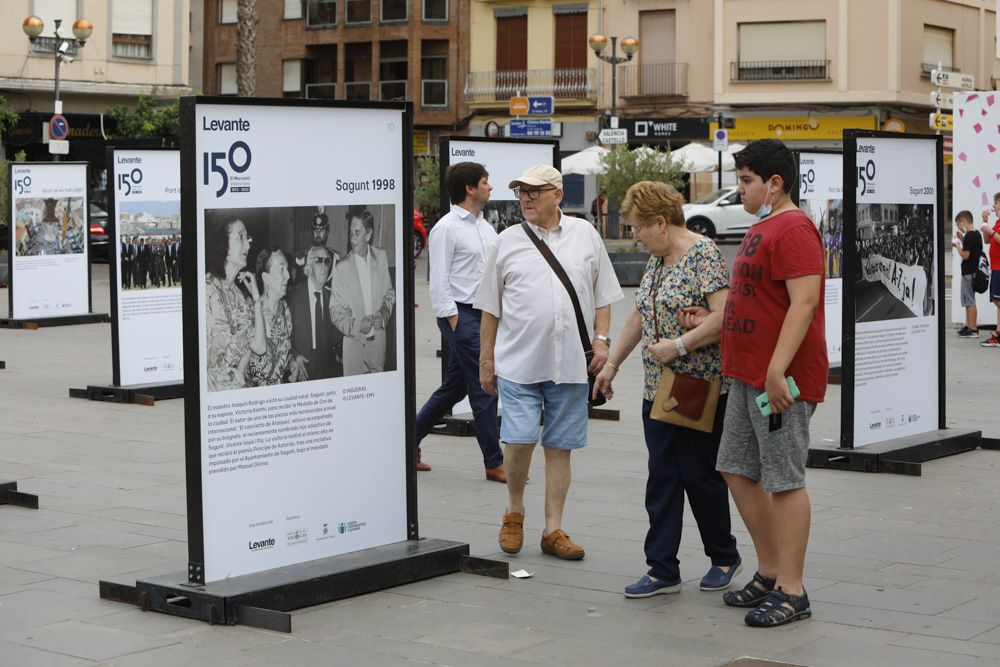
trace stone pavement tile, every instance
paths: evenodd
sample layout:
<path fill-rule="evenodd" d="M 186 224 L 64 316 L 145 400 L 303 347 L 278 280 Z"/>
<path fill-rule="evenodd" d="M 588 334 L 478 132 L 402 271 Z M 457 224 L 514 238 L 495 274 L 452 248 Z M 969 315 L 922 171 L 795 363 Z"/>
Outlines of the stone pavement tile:
<path fill-rule="evenodd" d="M 363 646 L 359 648 L 340 646 L 331 641 L 320 643 L 300 640 L 294 637 L 286 641 L 272 644 L 260 648 L 244 651 L 240 657 L 241 663 L 251 667 L 271 667 L 275 665 L 355 665 L 369 667 L 400 667 L 415 664 L 409 657 L 374 654 L 370 647 Z"/>
<path fill-rule="evenodd" d="M 736 657 L 733 652 L 718 644 L 645 633 L 623 631 L 614 641 L 586 636 L 562 637 L 555 641 L 537 646 L 523 652 L 523 657 L 544 664 L 576 664 L 603 665 L 626 664 L 632 667 L 672 665 L 699 666 L 719 665 L 730 657 Z"/>
<path fill-rule="evenodd" d="M 0 516 L 0 536 L 5 536 L 9 532 L 17 532 L 24 533 L 42 531 L 76 525 L 81 521 L 79 515 L 62 513 L 42 507 L 38 510 L 29 509 L 12 506 L 4 506 Z M 23 487 L 19 481 L 19 490 Z"/>
<path fill-rule="evenodd" d="M 0 641 L 0 655 L 4 664 L 19 667 L 57 667 L 80 666 L 95 666 L 100 664 L 90 660 L 58 654 L 47 650 L 14 644 L 4 641 Z"/>
<path fill-rule="evenodd" d="M 120 576 L 152 568 L 164 572 L 170 571 L 170 563 L 166 561 L 158 562 L 151 554 L 98 546 L 86 548 L 72 554 L 20 565 L 24 569 L 56 576 L 63 576 L 86 581 L 93 581 Z"/>
<path fill-rule="evenodd" d="M 883 516 L 842 515 L 835 517 L 826 517 L 821 524 L 813 523 L 811 534 L 821 525 L 826 529 L 832 530 L 842 535 L 846 535 L 857 528 L 861 532 L 874 532 L 884 530 L 897 533 L 966 539 L 981 526 L 980 522 L 972 520 L 963 521 L 958 519 L 943 522 L 939 516 L 925 514 L 907 520 L 887 518 Z"/>
<path fill-rule="evenodd" d="M 921 649 L 846 639 L 836 639 L 823 637 L 770 657 L 799 664 L 805 664 L 815 667 L 841 667 L 848 664 L 854 667 L 913 667 L 917 665 L 937 665 L 946 664 L 950 667 L 985 667 L 994 663 L 988 660 Z M 774 630 L 764 629 L 760 632 L 773 632 Z"/>
<path fill-rule="evenodd" d="M 982 572 L 939 566 L 927 566 L 908 563 L 894 563 L 884 567 L 879 570 L 891 574 L 901 573 L 916 576 L 928 580 L 939 578 L 948 581 L 986 582 L 986 574 Z"/>
<path fill-rule="evenodd" d="M 1000 663 L 1000 645 L 973 640 L 967 641 L 915 635 L 910 635 L 891 643 L 895 645 L 928 650 L 941 654 L 949 654 L 971 656 L 992 660 L 995 664 Z M 951 659 L 946 655 L 942 655 L 942 662 Z"/>
<path fill-rule="evenodd" d="M 868 558 L 882 559 L 893 562 L 905 562 L 923 565 L 938 565 L 950 559 L 950 552 L 968 544 L 968 540 L 961 540 L 923 536 L 914 536 L 891 532 L 875 532 L 864 534 L 854 538 L 841 541 L 829 540 L 810 540 L 808 554 L 818 553 L 830 555 L 846 556 L 861 554 Z"/>
<path fill-rule="evenodd" d="M 69 546 L 59 549 L 55 549 L 25 544 L 4 538 L 0 540 L 0 563 L 7 565 L 16 565 L 33 564 L 46 559 L 62 556 L 73 551 Z"/>
<path fill-rule="evenodd" d="M 416 641 L 380 638 L 358 633 L 349 632 L 331 638 L 321 643 L 328 646 L 332 655 L 337 655 L 339 651 L 346 651 L 348 656 L 355 652 L 362 654 L 362 661 L 353 664 L 368 666 L 367 660 L 372 659 L 375 665 L 407 665 L 420 664 L 449 666 L 506 667 L 513 665 L 536 665 L 540 663 L 529 660 L 518 654 L 503 656 L 490 655 L 477 650 L 468 651 Z M 460 631 L 461 625 L 456 624 L 455 633 Z M 405 660 L 406 662 L 391 662 L 392 660 Z M 508 633 L 515 631 L 508 628 Z M 382 663 L 382 659 L 390 662 Z"/>
<path fill-rule="evenodd" d="M 0 628 L 4 632 L 14 630 L 29 629 L 67 620 L 86 620 L 107 614 L 111 604 L 94 597 L 85 597 L 37 588 L 0 596 Z"/>
<path fill-rule="evenodd" d="M 929 615 L 868 608 L 867 607 L 811 600 L 811 607 L 815 618 L 835 623 L 938 637 L 968 639 L 996 626 L 996 622 L 971 620 L 948 617 L 944 615 Z"/>
<path fill-rule="evenodd" d="M 187 526 L 185 514 L 179 514 L 137 509 L 131 506 L 106 508 L 93 513 L 103 518 L 158 528 L 166 528 L 183 531 L 186 537 Z"/>
<path fill-rule="evenodd" d="M 7 633 L 2 636 L 4 641 L 80 658 L 100 661 L 171 644 L 174 640 L 153 637 L 115 628 L 111 628 L 74 620 L 69 620 L 33 628 Z"/>
<path fill-rule="evenodd" d="M 974 600 L 975 596 L 962 596 L 923 592 L 889 587 L 862 585 L 851 583 L 837 583 L 809 594 L 811 601 L 836 603 L 846 605 L 859 606 L 874 610 L 887 610 L 934 615 Z"/>
<path fill-rule="evenodd" d="M 947 553 L 950 558 L 942 563 L 943 567 L 981 572 L 985 574 L 997 574 L 1000 570 L 1000 547 L 992 543 L 984 543 L 971 543 L 963 549 Z"/>
<path fill-rule="evenodd" d="M 923 581 L 923 577 L 915 574 L 910 574 L 884 569 L 874 569 L 866 567 L 858 567 L 837 557 L 816 557 L 812 554 L 807 553 L 805 565 L 805 575 L 807 579 L 818 579 L 882 587 L 906 588 L 913 584 Z"/>
<path fill-rule="evenodd" d="M 1000 645 L 1000 624 L 998 626 L 973 637 L 972 640 L 976 642 L 980 642 Z"/>
<path fill-rule="evenodd" d="M 77 549 L 95 546 L 104 546 L 116 548 L 130 548 L 162 541 L 157 538 L 123 532 L 120 526 L 108 521 L 95 521 L 82 518 L 81 525 L 64 527 L 26 533 L 17 532 L 4 534 L 4 539 L 20 543 L 53 548 L 70 549 Z"/>
<path fill-rule="evenodd" d="M 498 619 L 497 622 L 483 621 L 461 624 L 457 626 L 439 628 L 436 632 L 417 637 L 415 642 L 462 651 L 472 652 L 500 657 L 519 654 L 526 649 L 555 640 L 559 635 L 542 632 L 530 626 L 514 633 L 504 621 L 509 619 Z"/>
<path fill-rule="evenodd" d="M 115 604 L 108 608 L 109 613 L 88 620 L 89 623 L 156 637 L 188 632 L 195 626 L 202 625 L 202 622 L 168 614 L 153 612 L 142 612 L 138 606 L 123 604 Z M 97 586 L 94 586 L 94 596 L 98 595 Z M 296 629 L 293 624 L 293 631 Z"/>
<path fill-rule="evenodd" d="M 995 619 L 996 625 L 1000 625 L 1000 592 L 995 584 L 994 586 L 984 587 L 982 591 L 982 596 L 970 601 L 956 600 L 956 605 L 941 615 L 956 619 L 981 620 L 986 621 Z"/>

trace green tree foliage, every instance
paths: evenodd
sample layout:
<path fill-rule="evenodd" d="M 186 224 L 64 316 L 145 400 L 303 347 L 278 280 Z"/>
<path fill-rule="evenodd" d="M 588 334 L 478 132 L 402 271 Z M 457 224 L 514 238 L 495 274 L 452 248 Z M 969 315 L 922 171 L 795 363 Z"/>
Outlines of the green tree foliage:
<path fill-rule="evenodd" d="M 128 139 L 178 139 L 180 132 L 179 99 L 175 99 L 172 104 L 166 105 L 158 104 L 145 96 L 140 96 L 134 110 L 123 105 L 109 107 L 106 113 L 117 122 L 117 128 L 113 138 Z"/>
<path fill-rule="evenodd" d="M 440 201 L 439 160 L 437 156 L 423 156 L 417 158 L 418 170 L 415 194 L 415 201 L 417 208 L 424 212 L 435 213 L 439 212 Z"/>
<path fill-rule="evenodd" d="M 647 180 L 664 182 L 679 189 L 683 188 L 683 177 L 680 164 L 671 161 L 670 152 L 644 146 L 631 152 L 626 146 L 618 145 L 602 156 L 602 160 L 608 171 L 600 178 L 600 187 L 605 192 L 610 206 L 616 209 L 624 197 L 629 187 L 637 182 Z"/>
<path fill-rule="evenodd" d="M 8 172 L 9 164 L 5 157 L 4 152 L 0 149 L 0 222 L 6 222 L 9 214 L 8 198 L 9 194 L 8 190 L 9 186 Z M 16 124 L 18 120 L 18 114 L 8 109 L 4 98 L 0 96 L 0 148 L 2 148 L 3 138 Z"/>

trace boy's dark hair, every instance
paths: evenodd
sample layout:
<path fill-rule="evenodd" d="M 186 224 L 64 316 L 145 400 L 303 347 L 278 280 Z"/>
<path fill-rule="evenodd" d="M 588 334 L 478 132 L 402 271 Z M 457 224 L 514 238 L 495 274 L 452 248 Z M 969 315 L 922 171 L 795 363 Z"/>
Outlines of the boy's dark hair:
<path fill-rule="evenodd" d="M 457 205 L 466 199 L 466 186 L 477 187 L 483 177 L 488 177 L 488 173 L 483 165 L 475 162 L 460 162 L 447 167 L 445 174 L 445 185 L 449 195 L 450 202 Z"/>
<path fill-rule="evenodd" d="M 745 168 L 757 174 L 765 181 L 775 175 L 782 177 L 784 192 L 789 193 L 796 179 L 797 171 L 795 159 L 792 153 L 781 141 L 774 139 L 764 139 L 750 142 L 743 150 L 737 152 L 733 155 L 736 168 Z"/>
<path fill-rule="evenodd" d="M 994 194 L 993 198 L 994 202 L 996 202 L 1000 201 L 1000 192 L 998 192 Z"/>
<path fill-rule="evenodd" d="M 958 213 L 955 217 L 955 222 L 965 222 L 970 224 L 974 224 L 974 220 L 973 216 L 969 210 L 963 210 Z"/>

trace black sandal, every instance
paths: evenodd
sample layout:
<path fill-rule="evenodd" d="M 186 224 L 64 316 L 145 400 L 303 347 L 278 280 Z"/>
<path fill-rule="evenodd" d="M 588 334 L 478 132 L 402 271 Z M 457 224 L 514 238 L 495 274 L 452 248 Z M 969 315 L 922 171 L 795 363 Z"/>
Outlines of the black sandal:
<path fill-rule="evenodd" d="M 811 612 L 808 597 L 804 589 L 801 596 L 787 594 L 779 588 L 771 592 L 761 604 L 747 614 L 745 618 L 746 624 L 753 627 L 774 627 L 811 617 Z"/>
<path fill-rule="evenodd" d="M 752 579 L 741 589 L 737 591 L 731 591 L 724 594 L 723 598 L 724 602 L 727 606 L 744 608 L 755 607 L 763 601 L 773 590 L 776 584 L 776 579 L 762 576 L 759 571 L 754 574 Z"/>

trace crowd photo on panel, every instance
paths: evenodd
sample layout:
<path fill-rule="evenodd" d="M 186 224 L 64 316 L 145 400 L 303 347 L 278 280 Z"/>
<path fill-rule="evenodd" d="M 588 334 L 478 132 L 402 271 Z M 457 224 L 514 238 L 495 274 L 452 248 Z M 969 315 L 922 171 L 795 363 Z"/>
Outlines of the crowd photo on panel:
<path fill-rule="evenodd" d="M 743 609 L 746 625 L 771 628 L 812 616 L 803 576 L 811 513 L 805 478 L 810 419 L 825 395 L 829 368 L 824 323 L 824 278 L 831 267 L 831 246 L 789 196 L 797 172 L 795 156 L 778 140 L 760 140 L 734 154 L 743 208 L 758 219 L 742 241 L 731 272 L 713 240 L 686 229 L 682 194 L 666 183 L 643 181 L 631 185 L 618 211 L 650 256 L 625 322 L 614 327 L 610 305 L 624 297 L 601 235 L 589 221 L 562 213 L 563 175 L 551 165 L 534 165 L 510 183 L 491 183 L 484 165 L 471 162 L 452 164 L 444 175 L 452 209 L 431 231 L 429 250 L 430 293 L 437 325 L 453 351 L 441 385 L 417 415 L 418 444 L 453 405 L 468 395 L 487 479 L 506 483 L 507 496 L 499 515 L 498 547 L 513 557 L 525 548 L 525 516 L 541 511 L 540 553 L 571 562 L 585 558 L 585 548 L 572 539 L 563 520 L 571 483 L 571 462 L 588 444 L 588 405 L 614 396 L 617 373 L 637 346 L 643 373 L 641 423 L 649 464 L 644 504 L 650 521 L 643 549 L 648 569 L 622 591 L 627 599 L 681 592 L 679 557 L 686 495 L 710 564 L 698 585 L 701 591 L 722 593 L 724 605 Z M 757 569 L 741 587 L 730 591 L 745 562 L 730 525 L 730 494 L 751 536 Z M 489 203 L 493 187 L 513 190 L 524 220 L 496 234 Z M 528 470 L 537 444 L 544 454 L 544 503 L 525 495 Z M 824 232 L 840 234 L 840 216 L 832 211 Z M 504 413 L 497 433 L 497 397 Z M 418 454 L 417 470 L 432 469 Z"/>
<path fill-rule="evenodd" d="M 377 233 L 381 238 L 392 238 L 394 207 L 390 205 L 366 206 L 332 207 L 344 211 L 334 218 L 318 207 L 309 211 L 285 208 L 206 211 L 205 239 L 207 356 L 207 383 L 209 391 L 229 390 L 395 370 L 395 286 L 387 250 L 374 242 Z M 289 220 L 300 222 L 301 233 L 288 236 Z M 336 241 L 331 237 L 331 225 L 335 225 Z"/>

